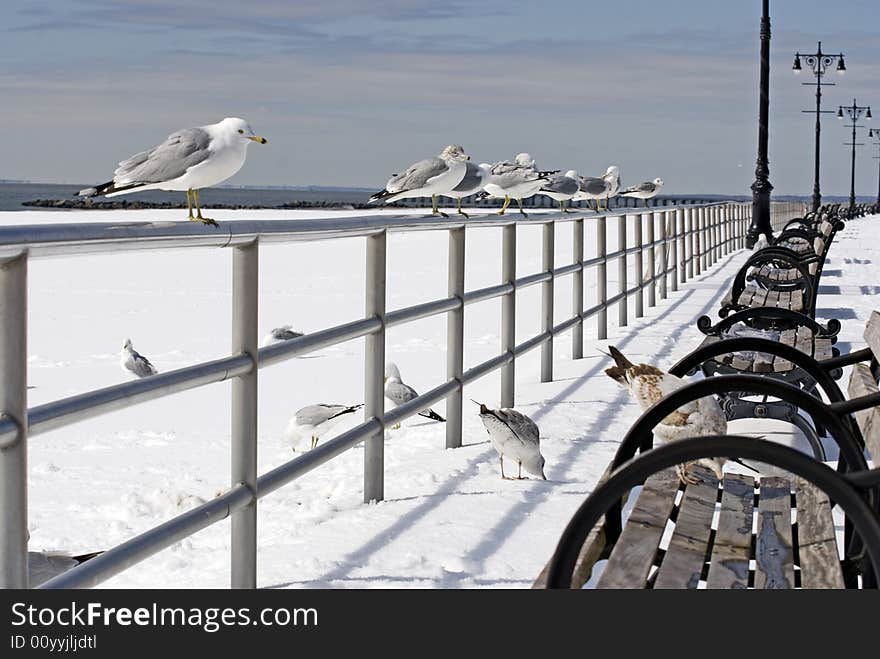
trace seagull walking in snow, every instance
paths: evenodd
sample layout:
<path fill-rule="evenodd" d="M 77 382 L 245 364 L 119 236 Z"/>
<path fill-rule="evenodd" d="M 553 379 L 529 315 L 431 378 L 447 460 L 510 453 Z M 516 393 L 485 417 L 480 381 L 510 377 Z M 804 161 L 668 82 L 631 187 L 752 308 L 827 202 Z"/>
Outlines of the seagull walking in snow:
<path fill-rule="evenodd" d="M 292 325 L 285 325 L 273 329 L 262 338 L 262 346 L 266 346 L 300 337 L 304 335 L 302 332 L 299 332 L 292 329 Z"/>
<path fill-rule="evenodd" d="M 438 156 L 414 163 L 403 172 L 391 176 L 383 190 L 372 195 L 369 199 L 369 203 L 376 203 L 380 201 L 387 203 L 406 198 L 432 197 L 432 214 L 448 217 L 445 213 L 439 211 L 437 198 L 439 194 L 445 196 L 461 183 L 467 172 L 466 162 L 470 159 L 460 145 L 448 145 Z"/>
<path fill-rule="evenodd" d="M 400 372 L 395 363 L 387 363 L 385 371 L 385 377 L 384 396 L 397 407 L 417 397 L 418 393 L 410 386 L 402 382 Z M 440 422 L 445 422 L 445 419 L 431 409 L 427 409 L 417 413 L 421 416 Z M 393 427 L 396 429 L 400 427 L 400 422 Z"/>
<path fill-rule="evenodd" d="M 300 440 L 306 437 L 310 438 L 312 450 L 316 447 L 320 438 L 334 426 L 346 415 L 353 413 L 361 408 L 363 404 L 349 406 L 336 404 L 317 404 L 304 407 L 298 410 L 290 420 L 284 432 L 284 437 L 291 445 L 294 451 Z"/>
<path fill-rule="evenodd" d="M 491 443 L 499 454 L 502 478 L 507 480 L 503 468 L 503 460 L 505 456 L 516 461 L 519 467 L 517 479 L 522 479 L 522 469 L 545 480 L 544 468 L 545 460 L 540 451 L 539 428 L 529 417 L 513 409 L 505 408 L 494 410 L 479 402 L 480 408 L 479 415 L 489 435 Z"/>
<path fill-rule="evenodd" d="M 647 200 L 657 195 L 664 184 L 661 178 L 656 178 L 652 181 L 643 182 L 635 186 L 629 187 L 619 192 L 620 196 L 630 197 L 644 200 L 645 207 L 647 207 Z"/>
<path fill-rule="evenodd" d="M 685 385 L 685 381 L 652 365 L 631 363 L 616 347 L 609 346 L 610 356 L 614 359 L 616 366 L 606 369 L 605 373 L 629 391 L 638 403 L 642 410 L 646 410 L 664 397 Z M 683 405 L 663 419 L 653 430 L 654 435 L 667 442 L 693 437 L 727 434 L 727 420 L 715 396 L 707 396 Z M 696 461 L 711 468 L 718 478 L 722 479 L 723 457 Z M 687 472 L 689 465 L 679 465 L 675 468 L 682 483 L 696 483 L 700 480 Z"/>
<path fill-rule="evenodd" d="M 499 214 L 504 215 L 512 199 L 516 199 L 520 212 L 524 217 L 528 217 L 523 208 L 522 200 L 534 196 L 549 180 L 550 175 L 558 173 L 558 170 L 548 171 L 539 171 L 535 165 L 535 160 L 527 153 L 519 153 L 514 162 L 506 161 L 495 162 L 491 167 L 491 174 L 489 180 L 484 186 L 484 196 L 505 199 Z"/>
<path fill-rule="evenodd" d="M 124 371 L 131 373 L 141 378 L 157 374 L 158 372 L 148 359 L 133 349 L 131 340 L 127 338 L 124 343 L 121 353 L 120 364 Z"/>
<path fill-rule="evenodd" d="M 226 118 L 215 124 L 178 130 L 153 149 L 139 153 L 119 163 L 111 181 L 79 191 L 79 196 L 103 195 L 109 197 L 141 191 L 156 189 L 178 191 L 186 191 L 190 220 L 217 226 L 214 219 L 203 217 L 199 200 L 199 189 L 219 184 L 237 173 L 245 162 L 248 145 L 252 142 L 266 144 L 267 140 L 254 132 L 245 120 L 238 118 Z M 198 214 L 193 217 L 193 204 Z"/>
<path fill-rule="evenodd" d="M 569 170 L 563 174 L 559 174 L 553 175 L 540 189 L 538 193 L 549 197 L 559 202 L 561 211 L 565 213 L 570 212 L 565 206 L 565 202 L 571 200 L 579 190 L 579 179 L 576 170 Z"/>
<path fill-rule="evenodd" d="M 488 181 L 491 175 L 491 166 L 485 162 L 477 165 L 467 161 L 465 175 L 459 184 L 451 190 L 441 195 L 457 199 L 457 212 L 466 218 L 470 217 L 461 208 L 461 199 L 480 192 Z"/>

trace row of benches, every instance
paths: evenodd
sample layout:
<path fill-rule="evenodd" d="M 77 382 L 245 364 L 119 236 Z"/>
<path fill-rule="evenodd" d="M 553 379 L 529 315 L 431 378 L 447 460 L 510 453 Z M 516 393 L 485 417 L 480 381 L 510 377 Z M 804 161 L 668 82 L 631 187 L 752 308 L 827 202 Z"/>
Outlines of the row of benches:
<path fill-rule="evenodd" d="M 600 588 L 790 588 L 876 587 L 880 562 L 880 470 L 869 469 L 865 454 L 880 456 L 880 365 L 880 313 L 873 314 L 865 330 L 866 348 L 843 356 L 835 345 L 841 324 L 835 318 L 823 324 L 814 319 L 816 298 L 825 259 L 837 233 L 843 228 L 839 208 L 827 207 L 815 214 L 790 223 L 770 245 L 747 258 L 720 310 L 717 325 L 704 315 L 697 324 L 707 337 L 699 347 L 669 370 L 680 378 L 701 371 L 705 377 L 687 383 L 644 413 L 627 433 L 599 485 L 578 510 L 563 533 L 552 559 L 536 582 L 536 587 L 581 587 L 589 580 Z M 653 428 L 673 410 L 705 396 L 717 396 L 729 420 L 750 417 L 783 419 L 801 428 L 814 451 L 812 456 L 763 438 L 728 436 L 690 438 L 654 448 Z M 682 484 L 673 466 L 711 456 L 755 460 L 785 471 L 760 477 L 726 472 L 721 482 L 709 469 L 696 468 L 700 483 Z M 831 512 L 838 505 L 845 517 L 841 560 Z M 822 437 L 838 445 L 837 470 L 826 465 Z M 846 398 L 836 383 L 844 366 L 853 366 Z M 600 575 L 593 572 L 598 561 L 607 559 Z M 637 498 L 631 496 L 637 486 L 643 486 Z M 628 497 L 631 513 L 623 514 Z"/>

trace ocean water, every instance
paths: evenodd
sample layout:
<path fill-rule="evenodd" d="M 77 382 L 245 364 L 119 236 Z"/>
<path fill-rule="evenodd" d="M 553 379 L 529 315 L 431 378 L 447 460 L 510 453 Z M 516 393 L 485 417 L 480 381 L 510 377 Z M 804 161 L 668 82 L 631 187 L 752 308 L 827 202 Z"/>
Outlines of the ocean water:
<path fill-rule="evenodd" d="M 208 207 L 212 204 L 259 205 L 273 207 L 289 202 L 302 201 L 311 202 L 330 201 L 342 204 L 366 202 L 371 192 L 361 189 L 323 188 L 307 189 L 284 189 L 230 188 L 218 187 L 203 190 L 200 194 L 202 205 Z M 45 208 L 35 208 L 23 206 L 23 202 L 40 199 L 74 199 L 78 191 L 89 185 L 72 185 L 20 183 L 0 183 L 0 211 L 30 210 L 50 210 Z M 149 191 L 110 198 L 96 197 L 96 201 L 119 201 L 124 199 L 154 202 L 169 202 L 185 203 L 186 198 L 183 192 Z"/>

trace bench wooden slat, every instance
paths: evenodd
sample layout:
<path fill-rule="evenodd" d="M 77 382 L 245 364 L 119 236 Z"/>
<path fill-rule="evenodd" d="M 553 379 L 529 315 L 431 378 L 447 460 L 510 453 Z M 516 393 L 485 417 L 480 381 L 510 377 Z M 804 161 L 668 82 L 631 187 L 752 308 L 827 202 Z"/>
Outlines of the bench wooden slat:
<path fill-rule="evenodd" d="M 815 337 L 814 340 L 814 358 L 817 360 L 824 360 L 832 358 L 833 352 L 831 339 Z"/>
<path fill-rule="evenodd" d="M 812 356 L 813 354 L 813 333 L 809 328 L 801 326 L 797 329 L 796 348 L 807 355 Z"/>
<path fill-rule="evenodd" d="M 620 537 L 614 547 L 603 572 L 597 584 L 597 588 L 612 588 L 621 589 L 644 588 L 669 516 L 674 504 L 675 495 L 678 489 L 679 480 L 674 469 L 671 468 L 653 475 L 646 481 Z"/>
<path fill-rule="evenodd" d="M 755 292 L 754 297 L 751 302 L 750 306 L 755 307 L 760 307 L 765 306 L 765 303 L 768 291 L 767 289 L 760 289 Z"/>
<path fill-rule="evenodd" d="M 777 307 L 779 303 L 780 295 L 780 291 L 768 290 L 765 301 L 763 306 L 770 307 Z"/>
<path fill-rule="evenodd" d="M 841 589 L 845 587 L 843 579 L 831 510 L 831 505 L 827 495 L 812 484 L 798 477 L 795 482 L 797 514 L 799 558 L 801 569 L 801 584 L 804 589 Z"/>
<path fill-rule="evenodd" d="M 756 559 L 755 589 L 789 589 L 794 587 L 791 516 L 791 483 L 784 477 L 763 477 L 760 482 L 758 518 L 758 534 L 756 544 Z"/>
<path fill-rule="evenodd" d="M 751 306 L 751 301 L 755 294 L 756 289 L 752 287 L 746 287 L 741 293 L 737 301 L 737 303 L 746 307 Z"/>
<path fill-rule="evenodd" d="M 794 347 L 796 336 L 796 330 L 785 330 L 781 332 L 779 341 L 783 344 Z M 779 372 L 791 370 L 793 365 L 790 361 L 777 356 L 774 362 L 774 371 Z"/>
<path fill-rule="evenodd" d="M 855 412 L 856 419 L 865 441 L 866 447 L 875 461 L 880 461 L 880 408 L 875 407 Z M 869 366 L 863 362 L 853 366 L 848 388 L 848 397 L 851 399 L 878 392 L 878 386 L 871 373 Z"/>
<path fill-rule="evenodd" d="M 880 358 L 880 314 L 876 311 L 872 311 L 863 335 L 868 347 L 870 347 L 875 357 Z"/>
<path fill-rule="evenodd" d="M 658 572 L 654 589 L 679 588 L 696 589 L 705 563 L 712 520 L 718 493 L 718 479 L 709 469 L 702 466 L 692 466 L 689 473 L 702 479 L 700 483 L 688 485 L 685 489 L 672 537 Z"/>
<path fill-rule="evenodd" d="M 723 481 L 723 490 L 718 528 L 713 547 L 711 561 L 707 579 L 707 587 L 711 589 L 746 589 L 748 584 L 750 552 L 754 510 L 754 480 L 751 476 L 736 474 L 725 474 Z"/>
<path fill-rule="evenodd" d="M 799 312 L 803 311 L 804 305 L 804 297 L 803 290 L 797 290 L 791 292 L 791 301 L 789 307 L 790 310 Z"/>

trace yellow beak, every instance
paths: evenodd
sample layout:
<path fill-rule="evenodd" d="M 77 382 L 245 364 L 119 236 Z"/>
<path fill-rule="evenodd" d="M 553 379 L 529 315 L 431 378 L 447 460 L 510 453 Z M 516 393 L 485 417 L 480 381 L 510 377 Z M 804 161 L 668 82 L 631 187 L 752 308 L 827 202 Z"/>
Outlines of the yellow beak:
<path fill-rule="evenodd" d="M 258 135 L 253 135 L 248 137 L 248 139 L 261 144 L 266 144 L 267 140 L 263 137 Z"/>

